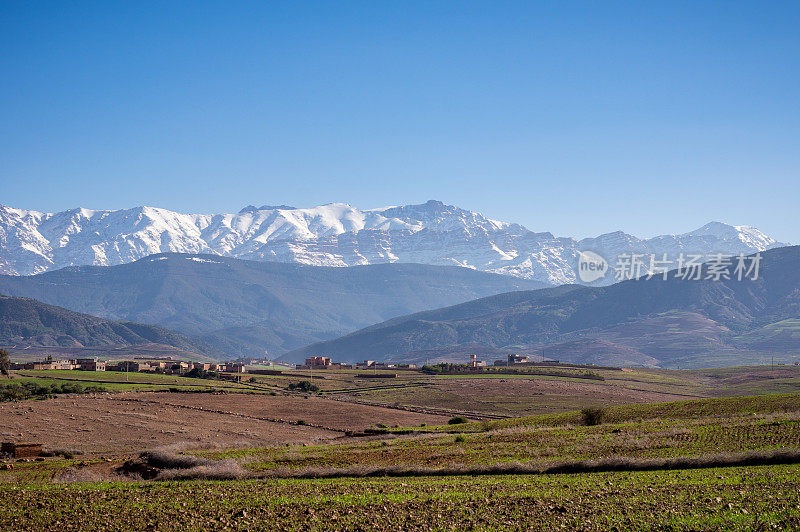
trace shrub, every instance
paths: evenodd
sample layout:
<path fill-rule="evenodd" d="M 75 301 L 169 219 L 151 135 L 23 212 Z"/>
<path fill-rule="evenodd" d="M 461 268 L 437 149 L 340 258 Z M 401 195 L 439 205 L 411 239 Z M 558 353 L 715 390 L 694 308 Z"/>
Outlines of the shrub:
<path fill-rule="evenodd" d="M 468 423 L 468 421 L 465 417 L 461 416 L 455 416 L 448 421 L 448 424 L 451 425 L 461 424 Z"/>
<path fill-rule="evenodd" d="M 287 389 L 294 391 L 298 391 L 306 393 L 311 392 L 317 392 L 321 390 L 318 386 L 307 380 L 304 380 L 297 383 L 290 383 Z"/>
<path fill-rule="evenodd" d="M 581 420 L 584 425 L 589 426 L 593 426 L 597 425 L 602 424 L 605 416 L 606 412 L 604 408 L 585 408 L 581 410 Z"/>
<path fill-rule="evenodd" d="M 181 376 L 185 377 L 205 379 L 214 380 L 218 380 L 220 377 L 218 373 L 214 371 L 206 371 L 198 367 L 196 367 Z"/>
<path fill-rule="evenodd" d="M 46 385 L 31 381 L 20 384 L 12 382 L 0 387 L 0 402 L 7 401 L 15 401 L 27 399 L 45 399 L 50 398 L 55 394 L 80 394 L 106 391 L 104 387 L 96 386 L 85 387 L 77 383 L 70 383 Z"/>
<path fill-rule="evenodd" d="M 301 419 L 300 419 L 295 423 L 298 425 L 307 425 L 307 422 L 305 420 Z"/>
<path fill-rule="evenodd" d="M 465 441 L 465 437 L 463 435 L 459 435 L 455 437 L 455 443 L 461 443 Z"/>

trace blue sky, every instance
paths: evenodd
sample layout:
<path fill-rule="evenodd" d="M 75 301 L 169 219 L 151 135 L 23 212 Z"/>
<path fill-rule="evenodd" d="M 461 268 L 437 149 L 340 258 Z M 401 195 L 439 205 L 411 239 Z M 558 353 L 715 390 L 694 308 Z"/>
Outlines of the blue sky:
<path fill-rule="evenodd" d="M 51 211 L 74 207 L 121 208 L 145 204 L 186 212 L 232 212 L 248 204 L 313 205 L 337 201 L 364 208 L 437 199 L 539 230 L 580 237 L 621 229 L 642 236 L 691 230 L 710 220 L 755 225 L 781 240 L 800 243 L 797 209 L 800 182 L 800 2 L 200 2 L 8 2 L 0 4 L 0 204 Z"/>

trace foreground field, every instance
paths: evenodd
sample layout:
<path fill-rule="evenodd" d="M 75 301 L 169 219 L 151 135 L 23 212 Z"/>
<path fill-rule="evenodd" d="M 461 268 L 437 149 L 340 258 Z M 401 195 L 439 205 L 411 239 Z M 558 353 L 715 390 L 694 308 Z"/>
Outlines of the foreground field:
<path fill-rule="evenodd" d="M 41 441 L 49 450 L 72 449 L 41 460 L 8 461 L 0 471 L 0 530 L 142 530 L 273 529 L 330 530 L 524 529 L 639 530 L 798 529 L 800 520 L 800 393 L 725 397 L 742 386 L 768 393 L 770 380 L 790 390 L 798 380 L 794 368 L 762 368 L 749 374 L 741 369 L 700 372 L 609 371 L 602 381 L 556 376 L 423 376 L 417 373 L 375 381 L 344 373 L 317 378 L 321 393 L 294 393 L 285 389 L 303 375 L 270 376 L 252 387 L 237 385 L 207 393 L 166 392 L 165 383 L 141 382 L 160 390 L 86 394 L 0 404 L 2 439 Z M 568 407 L 605 406 L 595 417 Z M 451 405 L 436 408 L 441 394 L 453 394 Z M 471 412 L 463 422 L 447 423 L 458 412 Z M 510 417 L 510 412 L 526 413 L 532 410 L 545 413 Z M 643 403 L 648 396 L 669 402 Z"/>
<path fill-rule="evenodd" d="M 303 480 L 165 482 L 152 484 L 122 483 L 97 483 L 62 485 L 0 486 L 0 530 L 209 530 L 216 529 L 249 530 L 299 529 L 304 530 L 461 530 L 482 529 L 505 530 L 552 530 L 562 528 L 581 530 L 712 530 L 727 529 L 750 530 L 797 529 L 800 525 L 800 470 L 792 465 L 698 470 L 535 476 L 512 476 Z"/>

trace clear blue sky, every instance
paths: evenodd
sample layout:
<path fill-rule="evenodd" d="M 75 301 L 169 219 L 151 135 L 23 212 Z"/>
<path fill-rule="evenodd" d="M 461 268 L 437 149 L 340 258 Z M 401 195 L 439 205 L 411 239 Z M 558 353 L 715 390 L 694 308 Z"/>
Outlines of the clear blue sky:
<path fill-rule="evenodd" d="M 113 209 L 145 204 L 186 212 L 232 212 L 248 204 L 313 205 L 337 201 L 365 208 L 438 199 L 538 230 L 579 237 L 620 229 L 642 236 L 689 230 L 711 220 L 754 225 L 782 240 L 800 244 L 800 2 L 530 2 L 212 2 L 4 1 L 0 12 L 0 204 L 51 211 L 81 206 Z"/>

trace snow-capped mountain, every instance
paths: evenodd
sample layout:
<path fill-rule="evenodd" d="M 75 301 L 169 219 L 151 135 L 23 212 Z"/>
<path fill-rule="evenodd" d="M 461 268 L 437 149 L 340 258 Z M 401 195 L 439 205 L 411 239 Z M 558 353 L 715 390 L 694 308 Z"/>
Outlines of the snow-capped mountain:
<path fill-rule="evenodd" d="M 151 254 L 169 252 L 214 254 L 252 260 L 290 262 L 324 266 L 348 266 L 392 262 L 454 265 L 555 284 L 575 282 L 578 251 L 591 250 L 608 259 L 624 254 L 726 254 L 752 253 L 783 245 L 754 228 L 713 222 L 689 233 L 640 239 L 619 231 L 580 241 L 531 231 L 520 225 L 492 220 L 474 212 L 432 200 L 424 204 L 361 210 L 340 202 L 304 209 L 282 206 L 247 207 L 236 214 L 183 214 L 148 206 L 114 211 L 75 209 L 57 213 L 46 213 L 0 206 L 0 273 L 26 275 L 74 265 L 113 265 L 131 262 Z"/>

